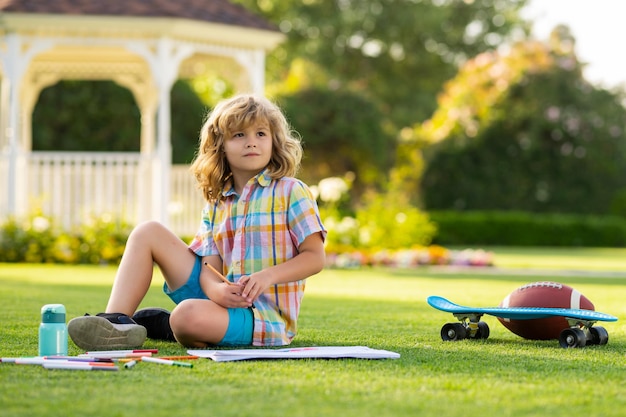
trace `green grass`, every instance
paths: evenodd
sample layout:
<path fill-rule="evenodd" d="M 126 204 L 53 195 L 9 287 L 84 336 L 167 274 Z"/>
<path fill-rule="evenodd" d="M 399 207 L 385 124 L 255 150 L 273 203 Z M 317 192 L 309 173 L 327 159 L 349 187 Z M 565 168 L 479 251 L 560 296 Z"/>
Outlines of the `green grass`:
<path fill-rule="evenodd" d="M 484 274 L 441 273 L 425 270 L 376 270 L 326 271 L 309 280 L 295 346 L 328 345 L 363 345 L 400 352 L 400 360 L 305 360 L 216 363 L 208 360 L 195 361 L 193 370 L 139 363 L 135 368 L 114 373 L 70 371 L 47 371 L 39 367 L 0 364 L 0 409 L 3 416 L 200 416 L 258 416 L 283 415 L 306 416 L 518 416 L 549 415 L 622 416 L 626 407 L 626 274 L 606 277 L 602 273 L 522 276 L 503 272 Z M 489 306 L 499 303 L 506 294 L 526 282 L 552 279 L 575 287 L 592 300 L 598 310 L 618 316 L 619 322 L 604 325 L 610 335 L 609 345 L 566 350 L 558 347 L 558 341 L 528 341 L 511 334 L 492 317 L 484 317 L 491 329 L 491 337 L 484 341 L 442 342 L 439 335 L 440 326 L 453 319 L 451 315 L 433 310 L 424 302 L 427 295 L 440 294 L 462 304 Z M 70 318 L 104 309 L 115 271 L 113 267 L 0 264 L 0 299 L 4 312 L 0 327 L 0 356 L 36 356 L 40 306 L 49 303 L 65 303 Z M 622 266 L 626 250 L 602 252 L 579 250 L 569 256 L 561 250 L 544 250 L 502 253 L 510 259 L 524 259 L 524 267 L 562 266 L 568 271 L 585 259 L 600 271 L 603 264 Z M 142 306 L 173 307 L 162 293 L 157 279 Z M 145 347 L 157 347 L 161 354 L 185 354 L 185 349 L 174 343 L 147 341 Z M 70 354 L 77 354 L 81 351 L 70 341 Z"/>

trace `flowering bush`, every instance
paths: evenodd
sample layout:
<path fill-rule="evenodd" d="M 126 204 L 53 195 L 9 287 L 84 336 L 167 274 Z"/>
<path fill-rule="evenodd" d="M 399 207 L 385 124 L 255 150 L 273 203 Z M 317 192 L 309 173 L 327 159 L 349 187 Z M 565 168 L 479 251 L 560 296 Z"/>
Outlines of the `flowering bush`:
<path fill-rule="evenodd" d="M 371 251 L 357 250 L 327 253 L 327 268 L 358 268 L 364 266 L 379 266 L 401 268 L 412 268 L 420 266 L 434 266 L 438 265 L 484 267 L 493 266 L 493 253 L 481 249 L 449 250 L 440 246 L 434 245 L 426 247 L 419 247 L 408 249 Z"/>
<path fill-rule="evenodd" d="M 345 178 L 335 177 L 323 179 L 317 186 L 310 187 L 319 201 L 321 217 L 328 232 L 326 243 L 327 266 L 339 268 L 354 268 L 362 266 L 414 267 L 424 265 L 493 266 L 493 254 L 481 250 L 472 250 L 454 251 L 438 246 L 430 244 L 436 232 L 436 228 L 427 215 L 416 208 L 401 203 L 385 195 L 369 195 L 365 202 L 351 213 L 346 209 L 347 195 L 353 178 L 349 175 Z"/>
<path fill-rule="evenodd" d="M 111 216 L 107 215 L 92 218 L 86 223 L 71 231 L 65 231 L 55 224 L 54 220 L 40 214 L 36 214 L 24 219 L 11 218 L 0 226 L 0 262 L 60 263 L 89 263 L 93 264 L 106 263 L 117 264 L 121 258 L 126 241 L 131 229 L 129 225 L 121 221 L 114 221 Z"/>

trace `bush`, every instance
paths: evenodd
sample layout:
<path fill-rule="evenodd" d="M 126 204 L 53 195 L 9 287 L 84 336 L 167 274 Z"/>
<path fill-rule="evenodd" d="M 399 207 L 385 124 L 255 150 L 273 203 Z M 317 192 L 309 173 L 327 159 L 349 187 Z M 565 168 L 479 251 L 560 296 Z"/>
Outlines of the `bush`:
<path fill-rule="evenodd" d="M 126 222 L 114 220 L 108 215 L 93 218 L 87 223 L 70 231 L 65 231 L 56 225 L 54 220 L 41 215 L 33 215 L 28 218 L 22 219 L 11 218 L 0 226 L 0 262 L 58 263 L 83 264 L 118 264 L 121 258 L 131 228 Z"/>
<path fill-rule="evenodd" d="M 604 216 L 561 214 L 541 214 L 525 212 L 497 211 L 471 211 L 467 212 L 447 211 L 429 212 L 431 220 L 438 225 L 438 232 L 434 239 L 434 243 L 445 245 L 488 245 L 523 246 L 553 246 L 626 247 L 626 219 L 616 216 Z"/>

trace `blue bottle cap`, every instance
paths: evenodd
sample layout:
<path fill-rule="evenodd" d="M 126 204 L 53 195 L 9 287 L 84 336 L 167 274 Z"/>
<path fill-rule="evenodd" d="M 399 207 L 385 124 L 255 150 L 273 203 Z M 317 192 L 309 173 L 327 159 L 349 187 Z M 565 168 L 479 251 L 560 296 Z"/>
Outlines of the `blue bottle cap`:
<path fill-rule="evenodd" d="M 50 304 L 44 305 L 41 309 L 41 319 L 42 323 L 65 323 L 66 317 L 66 311 L 64 305 L 60 304 Z"/>

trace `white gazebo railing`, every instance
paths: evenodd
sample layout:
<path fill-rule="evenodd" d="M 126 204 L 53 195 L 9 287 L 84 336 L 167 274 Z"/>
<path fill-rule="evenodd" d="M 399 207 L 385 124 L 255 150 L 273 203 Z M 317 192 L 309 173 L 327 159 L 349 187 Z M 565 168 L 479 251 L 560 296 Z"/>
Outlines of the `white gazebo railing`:
<path fill-rule="evenodd" d="M 92 216 L 108 215 L 115 219 L 121 219 L 133 224 L 150 219 L 150 189 L 151 185 L 150 172 L 151 160 L 136 153 L 97 152 L 33 152 L 27 156 L 26 180 L 24 183 L 28 190 L 29 206 L 60 223 L 62 227 L 68 230 L 90 220 Z M 170 201 L 167 208 L 170 215 L 170 226 L 175 233 L 185 236 L 193 234 L 198 227 L 203 200 L 187 165 L 176 165 L 171 167 L 170 175 L 171 185 Z"/>
<path fill-rule="evenodd" d="M 200 225 L 202 209 L 206 203 L 204 200 L 200 191 L 197 187 L 196 181 L 189 169 L 189 165 L 173 165 L 171 169 L 170 182 L 171 186 L 170 201 L 168 209 L 169 217 L 169 224 L 172 230 L 181 237 L 190 237 L 196 232 Z"/>

